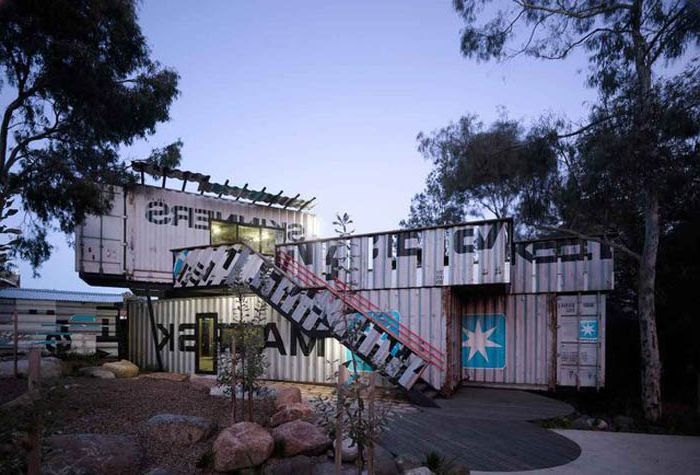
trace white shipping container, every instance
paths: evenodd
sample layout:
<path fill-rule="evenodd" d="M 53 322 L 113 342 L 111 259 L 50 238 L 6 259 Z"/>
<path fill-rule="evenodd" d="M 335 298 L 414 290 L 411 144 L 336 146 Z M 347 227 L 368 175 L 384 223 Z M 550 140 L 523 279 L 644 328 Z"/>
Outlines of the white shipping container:
<path fill-rule="evenodd" d="M 111 285 L 157 284 L 172 285 L 172 249 L 210 244 L 209 220 L 213 218 L 284 228 L 286 241 L 292 242 L 316 237 L 318 230 L 316 217 L 311 213 L 241 202 L 225 197 L 220 198 L 213 196 L 142 185 L 137 185 L 127 189 L 116 188 L 112 210 L 105 216 L 90 216 L 76 232 L 76 269 L 87 282 Z"/>

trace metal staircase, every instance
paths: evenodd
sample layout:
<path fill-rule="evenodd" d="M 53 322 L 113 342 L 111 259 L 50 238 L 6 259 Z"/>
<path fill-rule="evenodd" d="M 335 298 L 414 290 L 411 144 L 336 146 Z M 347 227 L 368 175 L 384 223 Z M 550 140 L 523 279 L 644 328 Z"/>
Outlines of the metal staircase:
<path fill-rule="evenodd" d="M 175 288 L 247 287 L 278 312 L 311 336 L 332 335 L 352 351 L 362 360 L 393 383 L 408 391 L 409 399 L 418 404 L 436 406 L 432 399 L 438 392 L 419 377 L 430 365 L 444 372 L 445 361 L 442 352 L 403 325 L 390 314 L 383 311 L 335 278 L 329 282 L 313 273 L 282 251 L 278 252 L 276 264 L 244 243 L 175 250 L 173 274 Z"/>

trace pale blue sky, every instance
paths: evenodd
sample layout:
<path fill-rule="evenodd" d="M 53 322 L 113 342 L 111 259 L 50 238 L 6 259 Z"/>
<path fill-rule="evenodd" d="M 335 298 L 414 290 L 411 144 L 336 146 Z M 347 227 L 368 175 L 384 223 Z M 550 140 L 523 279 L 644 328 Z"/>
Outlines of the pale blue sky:
<path fill-rule="evenodd" d="M 495 118 L 503 105 L 511 117 L 532 121 L 545 112 L 564 114 L 573 119 L 583 118 L 594 93 L 584 87 L 585 62 L 578 56 L 564 62 L 538 62 L 525 57 L 507 62 L 479 64 L 461 57 L 459 50 L 460 23 L 450 0 L 398 1 L 307 1 L 291 2 L 150 0 L 142 3 L 140 23 L 157 60 L 179 71 L 181 96 L 172 108 L 172 121 L 163 125 L 150 140 L 124 151 L 125 160 L 145 156 L 152 147 L 159 147 L 180 138 L 184 141 L 182 168 L 210 174 L 212 179 L 261 188 L 317 198 L 316 214 L 321 218 L 323 235 L 331 235 L 334 212 L 347 210 L 354 218 L 358 232 L 394 229 L 407 214 L 412 195 L 421 190 L 430 166 L 416 152 L 416 135 L 445 125 L 467 113 L 475 113 L 487 122 Z M 77 290 L 90 288 L 74 272 L 74 254 L 59 233 L 51 238 L 57 249 L 51 260 L 42 267 L 40 279 L 33 279 L 28 265 L 20 264 L 23 287 Z"/>

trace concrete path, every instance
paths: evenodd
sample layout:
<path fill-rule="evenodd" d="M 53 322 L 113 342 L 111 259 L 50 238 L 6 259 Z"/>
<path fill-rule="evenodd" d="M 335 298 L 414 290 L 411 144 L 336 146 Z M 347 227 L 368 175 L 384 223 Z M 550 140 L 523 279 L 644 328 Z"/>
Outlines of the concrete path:
<path fill-rule="evenodd" d="M 521 391 L 494 389 L 463 388 L 452 398 L 437 401 L 441 409 L 425 408 L 400 415 L 391 421 L 381 440 L 381 445 L 395 455 L 407 453 L 422 457 L 432 451 L 474 470 L 509 471 L 538 469 L 566 464 L 577 458 L 581 452 L 578 445 L 565 437 L 537 426 L 529 421 L 567 415 L 573 412 L 573 408 L 567 404 L 535 394 Z"/>
<path fill-rule="evenodd" d="M 619 474 L 647 474 L 651 475 L 666 474 L 700 474 L 700 437 L 604 432 L 565 430 L 554 431 L 578 444 L 582 450 L 580 457 L 570 463 L 560 466 L 546 469 L 523 472 L 500 472 L 506 474 L 521 473 L 530 475 L 549 474 L 587 474 L 591 475 L 612 473 Z M 499 472 L 484 472 L 472 471 L 472 474 L 484 474 L 495 475 Z"/>

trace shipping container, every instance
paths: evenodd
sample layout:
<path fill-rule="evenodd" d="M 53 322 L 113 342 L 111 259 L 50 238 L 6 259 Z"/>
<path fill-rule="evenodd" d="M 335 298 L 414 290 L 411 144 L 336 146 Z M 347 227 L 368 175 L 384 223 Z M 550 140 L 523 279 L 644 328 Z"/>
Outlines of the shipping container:
<path fill-rule="evenodd" d="M 604 385 L 604 361 L 605 295 L 600 292 L 571 295 L 543 294 L 493 294 L 452 290 L 446 292 L 446 301 L 451 302 L 447 313 L 448 339 L 451 367 L 448 371 L 446 387 L 453 388 L 460 384 L 495 385 L 545 389 L 557 386 L 600 387 Z"/>
<path fill-rule="evenodd" d="M 207 358 L 202 347 L 198 329 L 207 327 L 201 323 L 208 318 L 213 319 L 215 330 L 209 336 L 209 345 L 220 349 L 228 343 L 222 340 L 223 328 L 239 320 L 237 297 L 230 295 L 208 297 L 161 299 L 152 302 L 157 332 L 157 347 L 153 340 L 147 304 L 144 300 L 134 300 L 129 303 L 130 341 L 131 360 L 141 367 L 154 370 L 157 366 L 156 347 L 160 352 L 165 371 L 189 373 L 211 373 L 216 371 L 201 370 L 202 364 L 197 364 L 197 358 Z M 311 338 L 300 331 L 289 322 L 267 306 L 264 312 L 264 334 L 266 345 L 265 351 L 269 365 L 265 375 L 266 379 L 326 384 L 331 382 L 340 362 L 346 360 L 345 348 L 334 338 Z M 246 296 L 248 308 L 253 308 L 259 299 L 254 296 Z"/>
<path fill-rule="evenodd" d="M 510 273 L 512 220 L 496 220 L 437 227 L 410 229 L 353 236 L 349 239 L 341 241 L 336 238 L 305 241 L 278 246 L 279 250 L 287 253 L 310 271 L 329 280 L 333 278 L 352 282 L 356 289 L 365 290 L 462 285 L 505 284 L 510 282 Z M 348 278 L 338 264 L 349 264 L 344 268 L 352 268 L 352 275 Z"/>
<path fill-rule="evenodd" d="M 89 284 L 134 287 L 149 285 L 158 286 L 168 286 L 172 284 L 172 249 L 210 244 L 210 220 L 224 220 L 280 228 L 284 230 L 283 240 L 291 242 L 317 237 L 318 227 L 316 217 L 308 212 L 243 202 L 228 198 L 144 185 L 136 185 L 128 188 L 115 187 L 111 211 L 102 216 L 89 216 L 76 232 L 76 269 L 84 280 Z"/>
<path fill-rule="evenodd" d="M 514 259 L 512 283 L 513 293 L 540 293 L 612 290 L 614 286 L 613 263 L 613 254 L 611 246 L 592 240 L 586 240 L 575 238 L 564 238 L 560 239 L 547 239 L 514 243 Z"/>

